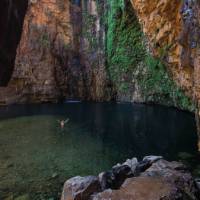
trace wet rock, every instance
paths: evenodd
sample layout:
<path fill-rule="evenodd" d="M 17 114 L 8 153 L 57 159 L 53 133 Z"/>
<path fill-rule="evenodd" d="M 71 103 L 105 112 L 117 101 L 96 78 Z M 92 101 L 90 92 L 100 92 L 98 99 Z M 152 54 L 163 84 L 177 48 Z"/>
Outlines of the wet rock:
<path fill-rule="evenodd" d="M 114 167 L 112 170 L 113 175 L 114 173 L 114 178 L 112 186 L 113 189 L 117 189 L 122 185 L 125 180 L 126 179 L 133 176 L 132 169 L 127 165 L 121 165 L 123 166 Z"/>
<path fill-rule="evenodd" d="M 151 165 L 150 161 L 146 160 L 148 161 L 142 161 L 137 164 L 135 171 L 135 175 L 138 175 L 143 172 L 151 166 Z"/>
<path fill-rule="evenodd" d="M 133 158 L 131 159 L 127 159 L 126 162 L 125 162 L 121 165 L 126 165 L 130 167 L 132 171 L 132 173 L 134 173 L 136 169 L 138 163 L 138 159 L 137 158 Z"/>
<path fill-rule="evenodd" d="M 109 189 L 107 188 L 117 189 L 121 186 L 126 179 L 130 177 L 133 177 L 133 173 L 131 168 L 127 165 L 121 165 L 119 164 L 115 166 L 111 170 L 107 172 L 103 172 L 100 174 L 99 175 L 99 179 L 101 186 L 102 190 Z"/>
<path fill-rule="evenodd" d="M 98 178 L 94 176 L 90 176 L 84 177 L 77 176 L 77 177 L 72 178 L 65 182 L 61 200 L 88 200 L 91 194 L 101 191 L 100 182 L 99 184 Z"/>
<path fill-rule="evenodd" d="M 138 175 L 143 172 L 147 169 L 155 162 L 163 158 L 160 156 L 147 156 L 145 157 L 144 157 L 142 161 L 141 161 L 136 165 L 135 174 L 136 175 Z"/>
<path fill-rule="evenodd" d="M 99 177 L 99 181 L 101 186 L 101 189 L 104 190 L 112 187 L 112 186 L 114 179 L 114 173 L 113 175 L 112 171 L 107 171 L 109 172 L 104 172 L 100 173 L 98 177 Z"/>
<path fill-rule="evenodd" d="M 149 164 L 151 164 L 161 159 L 163 159 L 163 157 L 161 156 L 147 156 L 143 158 L 143 162 L 144 161 L 148 162 L 147 161 L 151 163 Z"/>

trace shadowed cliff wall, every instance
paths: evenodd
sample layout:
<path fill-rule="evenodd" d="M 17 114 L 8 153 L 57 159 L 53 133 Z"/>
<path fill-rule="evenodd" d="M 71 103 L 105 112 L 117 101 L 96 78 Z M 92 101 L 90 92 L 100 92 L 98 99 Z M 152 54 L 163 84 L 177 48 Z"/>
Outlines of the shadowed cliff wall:
<path fill-rule="evenodd" d="M 8 82 L 9 81 L 13 71 L 16 53 L 17 46 L 20 40 L 23 22 L 25 13 L 27 8 L 28 0 L 1 0 L 0 3 L 0 11 L 1 15 L 0 20 L 0 25 L 1 29 L 0 34 L 0 85 L 2 86 L 6 86 Z"/>

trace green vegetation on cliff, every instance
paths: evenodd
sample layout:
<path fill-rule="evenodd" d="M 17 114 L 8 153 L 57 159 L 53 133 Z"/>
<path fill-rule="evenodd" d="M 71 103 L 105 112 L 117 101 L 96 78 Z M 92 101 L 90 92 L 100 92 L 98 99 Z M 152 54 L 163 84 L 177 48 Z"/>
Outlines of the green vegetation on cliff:
<path fill-rule="evenodd" d="M 118 93 L 118 98 L 123 95 L 128 96 L 129 100 L 133 100 L 131 96 L 134 91 L 140 94 L 141 101 L 157 103 L 178 107 L 182 109 L 193 111 L 194 107 L 189 98 L 187 98 L 181 90 L 175 84 L 164 66 L 160 60 L 152 57 L 148 49 L 148 45 L 146 44 L 144 35 L 142 33 L 139 22 L 133 11 L 131 4 L 127 3 L 123 0 L 108 0 L 107 25 L 107 35 L 106 42 L 107 60 L 108 58 L 107 67 L 108 71 Z"/>
<path fill-rule="evenodd" d="M 146 55 L 145 58 L 144 62 L 146 71 L 144 74 L 144 76 L 139 78 L 141 88 L 143 93 L 145 97 L 145 101 L 148 102 L 155 102 L 164 104 L 168 105 L 172 105 L 185 110 L 194 111 L 194 106 L 191 100 L 187 97 L 186 97 L 184 93 L 174 82 L 167 71 L 164 64 L 158 59 L 154 58 L 150 55 Z"/>
<path fill-rule="evenodd" d="M 112 79 L 116 85 L 117 89 L 121 92 L 126 91 L 128 92 L 131 87 L 132 75 L 135 70 L 135 66 L 139 64 L 143 59 L 145 55 L 145 50 L 142 43 L 142 34 L 140 30 L 140 27 L 134 14 L 134 13 L 126 9 L 131 9 L 132 11 L 132 6 L 126 6 L 123 1 L 110 0 L 110 8 L 108 14 L 108 21 L 107 44 L 108 66 L 110 75 Z"/>

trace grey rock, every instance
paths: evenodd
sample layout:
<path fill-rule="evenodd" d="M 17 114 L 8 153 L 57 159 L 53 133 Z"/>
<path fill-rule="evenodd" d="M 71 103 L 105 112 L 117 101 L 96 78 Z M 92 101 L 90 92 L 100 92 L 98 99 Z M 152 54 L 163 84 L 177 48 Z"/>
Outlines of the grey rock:
<path fill-rule="evenodd" d="M 194 180 L 191 174 L 183 164 L 178 162 L 172 161 L 174 162 L 169 162 L 165 160 L 161 159 L 151 165 L 146 171 L 141 174 L 141 177 L 147 176 L 150 177 L 162 178 L 165 182 L 171 185 L 173 185 L 175 192 L 178 196 L 178 193 L 182 198 L 186 196 L 187 198 L 185 199 L 197 199 L 198 194 L 198 190 Z"/>
<path fill-rule="evenodd" d="M 104 190 L 108 188 L 111 188 L 113 184 L 115 178 L 113 173 L 111 172 L 113 171 L 106 171 L 108 172 L 104 172 L 100 173 L 98 177 L 99 177 L 99 181 L 101 186 L 101 189 Z"/>
<path fill-rule="evenodd" d="M 133 177 L 134 174 L 133 173 L 131 167 L 130 167 L 127 165 L 123 165 L 116 167 L 112 169 L 112 173 L 114 174 L 114 179 L 112 187 L 112 189 L 119 189 L 120 187 L 124 182 L 127 178 Z"/>
<path fill-rule="evenodd" d="M 133 158 L 131 159 L 127 159 L 126 162 L 125 162 L 121 165 L 126 165 L 130 167 L 132 171 L 132 173 L 134 173 L 136 169 L 138 163 L 138 159 L 137 158 Z"/>
<path fill-rule="evenodd" d="M 200 200 L 200 179 L 194 180 L 191 174 L 185 166 L 181 163 L 173 161 L 174 162 L 169 162 L 165 160 L 159 156 L 146 156 L 140 163 L 135 158 L 128 160 L 124 163 L 115 165 L 112 170 L 99 174 L 98 178 L 90 176 L 88 177 L 76 177 L 71 179 L 66 182 L 61 200 L 122 200 L 128 200 L 132 199 L 143 200 L 156 200 Z"/>
<path fill-rule="evenodd" d="M 133 176 L 134 175 L 131 169 L 128 165 L 115 165 L 112 169 L 112 170 L 105 172 L 99 174 L 99 181 L 101 185 L 102 190 L 108 189 L 109 188 L 114 189 L 118 189 L 123 183 L 126 179 Z"/>
<path fill-rule="evenodd" d="M 139 176 L 139 174 L 143 172 L 151 166 L 151 164 L 149 160 L 145 160 L 147 161 L 142 161 L 137 164 L 135 171 L 135 175 L 138 176 Z"/>
<path fill-rule="evenodd" d="M 145 156 L 143 159 L 143 161 L 149 161 L 150 163 L 151 164 L 161 159 L 163 159 L 163 157 L 161 156 L 156 156 L 153 155 L 149 156 Z"/>
<path fill-rule="evenodd" d="M 121 166 L 123 164 L 118 163 L 111 168 L 113 168 Z"/>
<path fill-rule="evenodd" d="M 61 200 L 88 200 L 90 196 L 94 193 L 101 191 L 100 183 L 99 182 L 98 178 L 94 176 L 90 176 L 84 177 L 77 176 L 77 177 L 72 178 L 65 182 L 64 186 Z"/>

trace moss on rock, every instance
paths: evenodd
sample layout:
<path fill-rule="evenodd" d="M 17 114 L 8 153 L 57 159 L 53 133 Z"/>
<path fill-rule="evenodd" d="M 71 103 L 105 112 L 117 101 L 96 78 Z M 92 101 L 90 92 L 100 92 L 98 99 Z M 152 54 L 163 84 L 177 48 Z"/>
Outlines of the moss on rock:
<path fill-rule="evenodd" d="M 189 98 L 184 95 L 184 92 L 179 89 L 173 81 L 164 64 L 161 62 L 162 58 L 154 58 L 149 51 L 147 43 L 145 41 L 145 37 L 142 32 L 141 27 L 130 3 L 123 0 L 109 0 L 107 7 L 107 32 L 106 41 L 107 63 L 107 69 L 111 79 L 116 87 L 117 95 L 119 99 L 124 95 L 127 96 L 129 101 L 138 101 L 138 99 L 134 99 L 133 93 L 135 92 L 140 94 L 140 102 L 147 102 L 162 104 L 171 106 L 175 106 L 182 109 L 192 111 L 194 110 L 194 106 Z"/>

